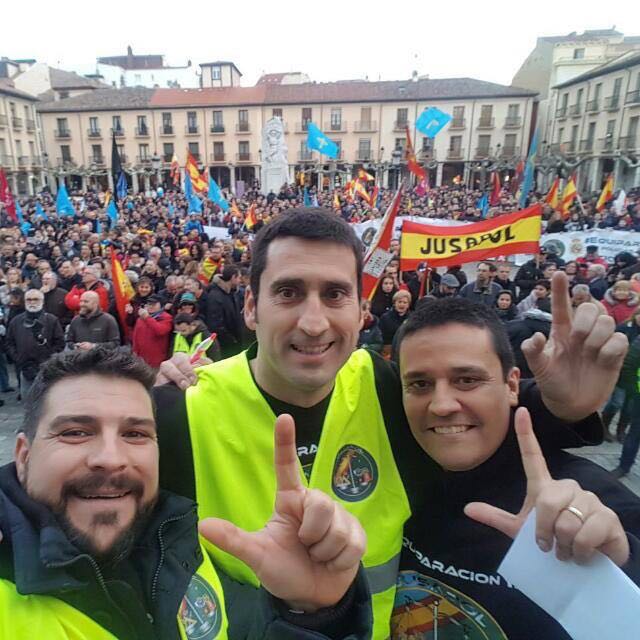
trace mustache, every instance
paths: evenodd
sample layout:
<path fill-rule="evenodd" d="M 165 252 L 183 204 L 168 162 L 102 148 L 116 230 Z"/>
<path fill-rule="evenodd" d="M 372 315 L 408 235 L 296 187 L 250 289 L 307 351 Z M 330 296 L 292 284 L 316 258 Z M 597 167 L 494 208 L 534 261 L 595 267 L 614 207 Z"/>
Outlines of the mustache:
<path fill-rule="evenodd" d="M 116 476 L 103 472 L 96 472 L 80 478 L 71 480 L 64 483 L 61 490 L 61 500 L 66 503 L 70 496 L 86 495 L 90 495 L 104 490 L 117 492 L 128 493 L 139 499 L 144 495 L 144 485 L 138 480 L 131 478 L 124 474 Z"/>

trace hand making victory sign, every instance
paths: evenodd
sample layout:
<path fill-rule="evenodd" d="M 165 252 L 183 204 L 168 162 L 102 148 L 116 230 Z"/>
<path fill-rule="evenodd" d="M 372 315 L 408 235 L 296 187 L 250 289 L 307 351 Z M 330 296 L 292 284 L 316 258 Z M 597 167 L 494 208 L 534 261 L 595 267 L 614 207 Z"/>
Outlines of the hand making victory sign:
<path fill-rule="evenodd" d="M 295 426 L 292 417 L 286 414 L 278 417 L 275 426 L 275 454 L 274 458 L 277 486 L 274 513 L 261 531 L 247 532 L 224 520 L 209 518 L 200 523 L 200 533 L 215 545 L 246 563 L 254 572 L 266 590 L 287 603 L 294 609 L 310 612 L 337 604 L 347 591 L 357 574 L 361 558 L 366 548 L 366 535 L 358 520 L 321 491 L 309 489 L 302 484 L 295 442 Z"/>
<path fill-rule="evenodd" d="M 628 340 L 624 334 L 615 332 L 615 322 L 611 317 L 599 314 L 597 307 L 590 303 L 580 304 L 573 315 L 567 277 L 563 272 L 555 272 L 552 281 L 552 322 L 551 331 L 548 341 L 542 333 L 537 333 L 522 343 L 522 351 L 535 378 L 545 404 L 554 415 L 568 421 L 577 421 L 600 409 L 607 401 L 614 387 L 628 347 Z"/>
<path fill-rule="evenodd" d="M 557 557 L 561 560 L 573 559 L 578 562 L 586 562 L 599 550 L 620 567 L 627 562 L 630 553 L 628 539 L 616 512 L 603 505 L 595 494 L 582 489 L 576 481 L 571 479 L 555 480 L 551 477 L 538 442 L 534 434 L 529 413 L 525 408 L 518 408 L 515 417 L 515 428 L 527 482 L 527 494 L 519 514 L 513 514 L 485 503 L 469 503 L 465 508 L 465 514 L 476 521 L 496 529 L 513 538 L 517 535 L 532 508 L 536 508 L 536 542 L 544 552 L 552 550 L 555 538 Z"/>

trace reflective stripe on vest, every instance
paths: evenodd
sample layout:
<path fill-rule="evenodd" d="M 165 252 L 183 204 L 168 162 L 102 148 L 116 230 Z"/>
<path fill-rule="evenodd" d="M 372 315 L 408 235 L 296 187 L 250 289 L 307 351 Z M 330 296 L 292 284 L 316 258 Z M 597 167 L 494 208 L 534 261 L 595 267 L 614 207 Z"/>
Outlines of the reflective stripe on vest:
<path fill-rule="evenodd" d="M 402 528 L 410 514 L 408 501 L 393 457 L 376 392 L 373 365 L 370 354 L 363 350 L 357 350 L 339 372 L 327 412 L 309 482 L 300 468 L 302 482 L 309 487 L 323 490 L 358 518 L 367 532 L 368 544 L 363 561 L 373 593 L 374 623 L 374 639 L 387 638 L 394 597 L 399 553 L 402 546 Z M 187 391 L 187 406 L 200 518 L 215 516 L 226 519 L 247 530 L 259 530 L 271 516 L 276 487 L 273 466 L 273 427 L 276 417 L 252 379 L 246 352 L 228 359 L 198 368 L 199 383 Z M 237 580 L 256 585 L 259 581 L 244 563 L 204 542 L 216 564 Z"/>
<path fill-rule="evenodd" d="M 175 334 L 174 342 L 173 353 L 185 353 L 188 355 L 193 355 L 195 352 L 198 346 L 203 339 L 202 332 L 200 332 L 194 336 L 190 345 L 187 341 L 179 332 Z"/>
<path fill-rule="evenodd" d="M 86 614 L 57 598 L 44 595 L 22 595 L 17 592 L 15 584 L 0 578 L 0 639 L 23 640 L 45 639 L 50 640 L 117 640 L 117 638 Z M 204 640 L 227 640 L 227 620 L 221 583 L 207 554 L 203 552 L 204 560 L 192 578 L 177 613 L 177 626 L 182 640 L 197 638 Z"/>

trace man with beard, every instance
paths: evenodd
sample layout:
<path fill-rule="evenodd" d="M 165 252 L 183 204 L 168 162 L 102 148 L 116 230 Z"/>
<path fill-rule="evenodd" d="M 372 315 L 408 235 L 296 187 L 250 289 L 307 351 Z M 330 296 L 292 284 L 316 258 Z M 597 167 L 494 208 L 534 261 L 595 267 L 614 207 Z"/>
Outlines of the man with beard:
<path fill-rule="evenodd" d="M 23 396 L 27 392 L 38 372 L 38 367 L 54 353 L 61 351 L 64 347 L 64 335 L 58 319 L 53 315 L 44 311 L 44 294 L 38 289 L 29 289 L 25 295 L 25 312 L 20 314 L 11 320 L 7 330 L 6 343 L 7 352 L 18 368 L 20 379 L 20 389 Z"/>
<path fill-rule="evenodd" d="M 125 351 L 98 349 L 61 354 L 44 364 L 28 398 L 22 429 L 16 440 L 15 462 L 0 469 L 0 524 L 6 537 L 0 545 L 0 637 L 21 640 L 44 638 L 51 640 L 144 640 L 281 638 L 365 639 L 370 631 L 371 615 L 363 576 L 356 577 L 366 540 L 358 521 L 322 493 L 305 490 L 297 476 L 294 424 L 288 415 L 276 423 L 274 467 L 278 478 L 273 515 L 259 531 L 248 533 L 222 520 L 201 522 L 201 534 L 258 571 L 265 590 L 239 587 L 214 568 L 198 539 L 196 505 L 191 501 L 158 488 L 158 449 L 151 389 L 155 374 L 141 361 Z"/>
<path fill-rule="evenodd" d="M 66 338 L 67 344 L 70 348 L 88 350 L 98 345 L 115 348 L 120 345 L 120 331 L 116 320 L 110 315 L 102 311 L 99 306 L 100 302 L 98 294 L 93 291 L 87 291 L 81 294 L 80 301 L 79 314 L 70 323 Z"/>

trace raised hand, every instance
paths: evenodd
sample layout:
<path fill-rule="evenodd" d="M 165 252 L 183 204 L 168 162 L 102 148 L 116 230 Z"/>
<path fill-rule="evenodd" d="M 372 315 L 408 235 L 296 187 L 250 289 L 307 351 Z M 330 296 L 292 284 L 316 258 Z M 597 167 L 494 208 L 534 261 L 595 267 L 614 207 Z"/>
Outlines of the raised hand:
<path fill-rule="evenodd" d="M 278 416 L 275 426 L 275 451 L 274 462 L 277 485 L 274 513 L 263 529 L 256 532 L 246 532 L 227 521 L 211 518 L 200 522 L 200 533 L 213 544 L 241 560 L 252 569 L 266 590 L 286 602 L 294 609 L 310 612 L 337 604 L 344 595 L 356 576 L 360 561 L 366 549 L 366 536 L 359 521 L 321 491 L 308 489 L 302 484 L 295 442 L 295 425 L 290 415 Z"/>
<path fill-rule="evenodd" d="M 627 537 L 617 515 L 610 509 L 601 503 L 596 495 L 582 489 L 576 481 L 570 479 L 552 480 L 543 455 L 533 431 L 529 414 L 525 408 L 518 408 L 515 418 L 515 427 L 527 483 L 527 493 L 520 513 L 513 514 L 485 503 L 469 503 L 465 508 L 465 514 L 476 521 L 496 529 L 514 539 L 532 508 L 536 508 L 536 542 L 543 552 L 550 551 L 556 542 L 556 555 L 561 560 L 573 559 L 577 562 L 587 562 L 597 550 L 606 555 L 620 567 L 628 561 L 630 551 Z"/>
<path fill-rule="evenodd" d="M 184 390 L 191 386 L 196 384 L 198 380 L 194 365 L 190 363 L 190 357 L 185 353 L 175 353 L 169 360 L 162 361 L 156 377 L 155 386 L 172 383 Z"/>
<path fill-rule="evenodd" d="M 611 317 L 599 314 L 597 307 L 590 303 L 580 304 L 573 317 L 567 277 L 563 272 L 555 272 L 552 281 L 552 325 L 548 341 L 541 332 L 522 342 L 522 350 L 534 375 L 544 403 L 553 414 L 568 421 L 577 421 L 600 409 L 606 402 L 614 387 L 628 347 L 628 340 L 624 334 L 615 332 L 615 322 Z"/>

